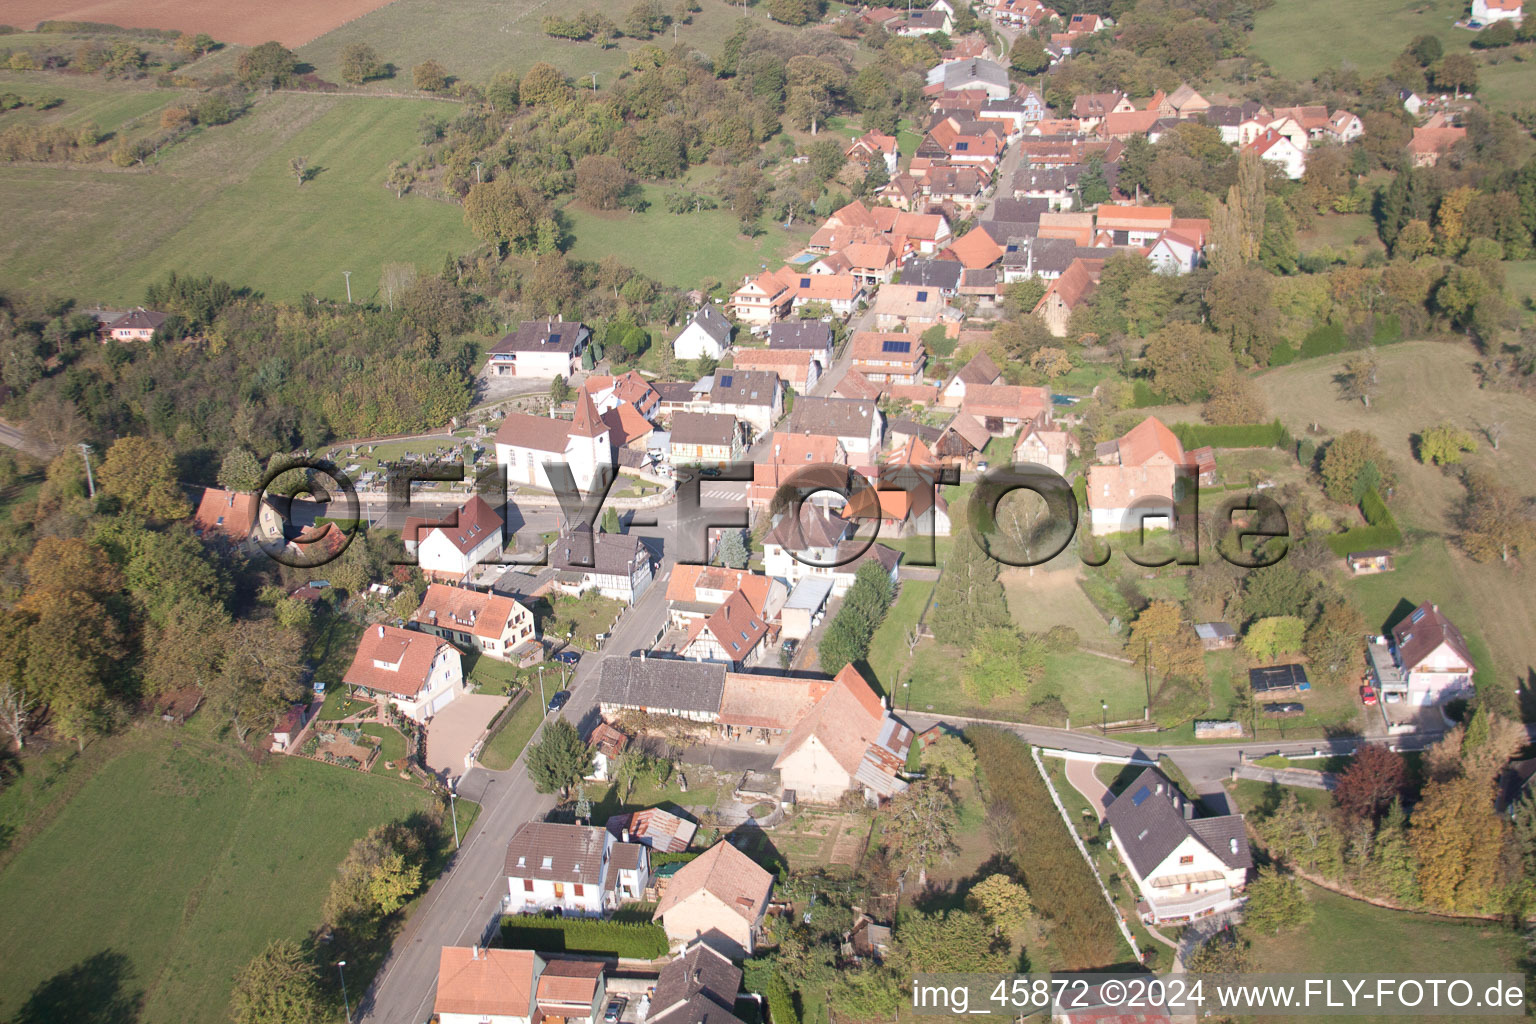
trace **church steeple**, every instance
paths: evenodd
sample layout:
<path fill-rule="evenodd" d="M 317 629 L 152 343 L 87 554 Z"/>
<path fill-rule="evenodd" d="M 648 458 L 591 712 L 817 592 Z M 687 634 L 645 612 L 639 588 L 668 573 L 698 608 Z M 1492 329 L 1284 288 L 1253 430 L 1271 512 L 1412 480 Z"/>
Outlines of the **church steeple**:
<path fill-rule="evenodd" d="M 590 395 L 584 387 L 578 393 L 576 408 L 571 431 L 573 436 L 588 438 L 595 438 L 607 430 L 600 418 Z"/>

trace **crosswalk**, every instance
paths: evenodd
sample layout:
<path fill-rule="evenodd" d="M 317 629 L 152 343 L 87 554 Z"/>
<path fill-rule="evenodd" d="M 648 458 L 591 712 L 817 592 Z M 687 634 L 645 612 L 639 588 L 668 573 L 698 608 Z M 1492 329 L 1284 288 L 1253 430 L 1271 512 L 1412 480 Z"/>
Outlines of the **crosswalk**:
<path fill-rule="evenodd" d="M 714 487 L 712 488 L 701 488 L 700 494 L 702 499 L 710 499 L 723 502 L 740 502 L 744 496 L 744 488 L 736 488 Z"/>

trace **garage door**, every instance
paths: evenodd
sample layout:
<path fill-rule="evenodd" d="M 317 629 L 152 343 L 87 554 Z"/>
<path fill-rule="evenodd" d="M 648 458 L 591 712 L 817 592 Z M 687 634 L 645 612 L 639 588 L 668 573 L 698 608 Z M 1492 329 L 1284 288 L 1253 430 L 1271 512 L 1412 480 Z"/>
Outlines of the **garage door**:
<path fill-rule="evenodd" d="M 449 689 L 431 702 L 428 708 L 428 716 L 435 715 L 435 714 L 454 700 L 458 693 L 457 687 L 450 687 Z"/>

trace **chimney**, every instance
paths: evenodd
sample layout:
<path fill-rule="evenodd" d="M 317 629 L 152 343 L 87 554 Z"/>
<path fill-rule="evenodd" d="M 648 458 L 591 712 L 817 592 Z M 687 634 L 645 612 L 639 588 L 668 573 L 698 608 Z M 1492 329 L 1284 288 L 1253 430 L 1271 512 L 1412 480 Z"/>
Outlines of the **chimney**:
<path fill-rule="evenodd" d="M 380 639 L 384 638 L 385 634 L 384 626 L 381 623 L 377 628 L 377 635 Z"/>
<path fill-rule="evenodd" d="M 626 827 L 621 830 L 621 841 L 627 843 L 630 841 L 630 830 Z"/>
<path fill-rule="evenodd" d="M 1229 840 L 1229 848 L 1231 855 L 1236 856 L 1238 853 L 1238 839 L 1232 836 Z"/>
<path fill-rule="evenodd" d="M 480 960 L 480 948 L 477 944 L 471 946 L 472 956 L 472 960 Z"/>
<path fill-rule="evenodd" d="M 647 650 L 642 649 L 640 653 L 640 660 L 644 661 L 647 660 Z"/>

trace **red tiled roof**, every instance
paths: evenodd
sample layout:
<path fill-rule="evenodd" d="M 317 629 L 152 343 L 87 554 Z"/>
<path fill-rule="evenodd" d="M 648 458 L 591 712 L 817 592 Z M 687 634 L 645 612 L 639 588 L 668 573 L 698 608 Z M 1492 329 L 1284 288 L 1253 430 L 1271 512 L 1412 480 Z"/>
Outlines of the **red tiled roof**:
<path fill-rule="evenodd" d="M 444 946 L 441 951 L 434 1010 L 438 1014 L 451 1013 L 468 1015 L 528 1017 L 533 1004 L 534 978 L 539 959 L 532 951 L 520 950 Z"/>
<path fill-rule="evenodd" d="M 654 916 L 660 918 L 678 904 L 701 893 L 709 893 L 748 922 L 754 922 L 767 903 L 773 884 L 773 876 L 728 842 L 721 841 L 677 871 L 663 893 Z"/>
<path fill-rule="evenodd" d="M 193 517 L 193 531 L 201 537 L 219 536 L 238 543 L 243 542 L 248 538 L 256 522 L 259 507 L 258 496 L 252 492 L 240 492 L 208 487 L 203 493 Z"/>
<path fill-rule="evenodd" d="M 345 683 L 364 687 L 373 691 L 413 698 L 419 693 L 426 681 L 434 658 L 440 650 L 453 647 L 443 639 L 423 633 L 384 625 L 369 626 L 363 635 L 351 664 L 342 679 Z M 393 668 L 383 667 L 375 662 L 397 666 Z"/>
<path fill-rule="evenodd" d="M 516 601 L 509 597 L 435 583 L 429 585 L 418 608 L 412 615 L 411 621 L 459 631 L 490 639 L 500 639 L 519 607 Z"/>
<path fill-rule="evenodd" d="M 1143 466 L 1155 455 L 1162 453 L 1175 465 L 1182 465 L 1185 461 L 1184 450 L 1176 435 L 1156 417 L 1149 416 L 1119 439 L 1118 445 L 1121 466 Z"/>
<path fill-rule="evenodd" d="M 978 269 L 993 266 L 1004 254 L 1005 250 L 994 241 L 982 227 L 976 227 L 951 243 L 949 248 L 959 262 L 968 269 Z"/>

